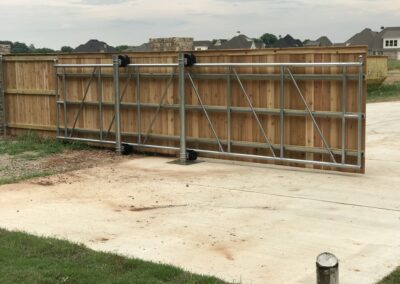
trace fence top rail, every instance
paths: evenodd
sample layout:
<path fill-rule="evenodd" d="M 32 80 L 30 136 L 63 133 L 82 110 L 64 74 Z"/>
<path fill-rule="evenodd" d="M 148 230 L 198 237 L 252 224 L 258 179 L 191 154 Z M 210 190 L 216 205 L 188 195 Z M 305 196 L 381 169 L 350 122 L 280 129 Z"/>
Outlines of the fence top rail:
<path fill-rule="evenodd" d="M 94 67 L 92 68 L 99 67 L 113 67 L 113 64 L 54 64 L 54 67 L 70 68 L 83 67 L 81 68 L 90 67 Z"/>
<path fill-rule="evenodd" d="M 191 67 L 341 67 L 358 67 L 363 65 L 363 62 L 306 62 L 299 62 L 295 63 L 196 63 Z M 82 67 L 82 68 L 89 67 L 105 67 L 113 67 L 113 64 L 54 64 L 55 67 L 69 68 L 73 68 Z M 128 67 L 177 67 L 180 65 L 176 63 L 150 63 L 146 64 L 145 63 L 141 64 L 129 64 Z"/>
<path fill-rule="evenodd" d="M 363 62 L 316 62 L 310 63 L 312 62 L 284 63 L 279 63 L 274 63 L 198 63 L 193 65 L 193 67 L 336 67 L 340 66 L 353 67 L 358 67 L 363 65 Z"/>

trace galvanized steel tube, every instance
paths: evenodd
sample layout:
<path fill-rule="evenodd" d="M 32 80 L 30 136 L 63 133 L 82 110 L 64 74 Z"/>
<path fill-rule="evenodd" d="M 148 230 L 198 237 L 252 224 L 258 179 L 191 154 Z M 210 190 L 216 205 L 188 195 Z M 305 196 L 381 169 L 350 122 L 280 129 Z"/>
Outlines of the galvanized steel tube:
<path fill-rule="evenodd" d="M 113 65 L 114 83 L 115 111 L 115 135 L 116 147 L 116 151 L 119 155 L 121 152 L 121 130 L 120 109 L 120 95 L 119 74 L 119 65 L 118 58 L 117 56 L 113 56 Z"/>

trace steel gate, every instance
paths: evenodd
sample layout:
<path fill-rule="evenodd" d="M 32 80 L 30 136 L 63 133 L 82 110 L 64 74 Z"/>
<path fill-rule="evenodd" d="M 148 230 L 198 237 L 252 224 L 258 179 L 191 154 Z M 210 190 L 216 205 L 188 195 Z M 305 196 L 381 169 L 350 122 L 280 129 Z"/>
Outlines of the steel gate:
<path fill-rule="evenodd" d="M 185 115 L 187 111 L 202 111 L 214 138 L 213 142 L 219 150 L 213 150 L 198 148 L 189 148 L 199 153 L 230 157 L 247 158 L 288 163 L 312 165 L 359 170 L 362 166 L 363 151 L 362 146 L 362 122 L 365 117 L 363 110 L 363 57 L 357 62 L 327 62 L 311 63 L 305 62 L 285 63 L 198 63 L 186 68 L 184 54 L 179 54 L 178 63 L 135 63 L 127 65 L 121 76 L 118 56 L 113 56 L 113 64 L 54 64 L 57 128 L 57 139 L 110 144 L 115 145 L 117 152 L 121 153 L 121 146 L 126 145 L 142 148 L 179 151 L 179 161 L 184 164 L 187 159 L 187 142 L 212 143 L 208 140 L 191 138 L 186 135 Z M 306 99 L 297 80 L 323 80 L 328 75 L 320 74 L 296 75 L 292 70 L 299 68 L 340 68 L 341 74 L 334 78 L 342 82 L 342 111 L 313 111 Z M 308 150 L 285 143 L 285 118 L 295 116 L 311 119 L 312 124 L 323 144 L 321 149 L 310 149 L 311 153 L 317 153 L 330 156 L 330 161 L 325 161 L 291 158 L 285 155 L 286 151 L 308 152 Z M 245 154 L 234 151 L 232 146 L 251 147 L 233 139 L 231 113 L 242 113 L 251 114 L 264 141 L 263 145 L 258 145 L 268 150 L 268 155 Z M 152 128 L 161 109 L 179 110 L 179 146 L 156 145 L 148 143 Z M 247 79 L 251 76 L 279 81 L 279 109 L 271 108 L 255 108 L 242 78 Z M 170 70 L 168 74 L 162 74 L 167 81 L 166 87 L 162 90 L 158 104 L 142 103 L 140 83 L 145 74 L 141 74 L 141 68 L 151 69 L 160 67 Z M 218 76 L 226 79 L 226 106 L 212 106 L 204 103 L 201 92 L 196 85 L 195 80 Z M 80 101 L 69 100 L 67 96 L 68 77 L 80 76 L 67 71 L 74 68 L 91 68 L 91 73 L 86 75 L 86 85 Z M 317 121 L 319 117 L 341 119 L 341 149 L 333 149 L 326 138 Z M 125 135 L 121 131 L 121 107 L 135 109 L 137 133 L 129 133 L 137 138 L 135 142 L 123 141 Z M 95 131 L 77 129 L 76 125 L 83 109 L 89 106 L 98 108 L 99 129 Z M 259 115 L 279 116 L 279 143 L 272 144 Z M 288 80 L 293 87 L 305 110 L 294 110 L 285 108 L 284 93 L 284 85 Z M 357 81 L 357 112 L 348 112 L 346 108 L 346 87 L 349 80 Z M 357 148 L 350 153 L 346 149 L 346 124 L 349 120 L 357 121 Z M 211 112 L 226 113 L 226 139 L 221 139 L 209 115 Z M 233 83 L 237 84 L 248 107 L 236 107 L 231 105 L 232 94 L 231 87 Z M 103 101 L 102 84 L 105 79 L 112 80 L 114 93 L 112 103 Z M 165 104 L 165 97 L 176 79 L 178 83 L 179 104 Z M 135 81 L 135 103 L 123 103 L 130 81 Z M 148 129 L 142 129 L 142 112 L 144 108 L 154 110 Z M 104 107 L 114 107 L 112 120 L 106 129 L 102 126 L 104 118 L 103 111 Z M 263 69 L 263 74 L 239 74 L 238 69 L 247 67 Z M 184 102 L 188 98 L 187 85 L 194 93 L 199 105 L 189 105 Z M 90 85 L 97 85 L 97 101 L 87 101 Z M 204 73 L 195 73 L 198 69 L 224 68 L 224 74 Z M 67 119 L 67 110 L 70 105 L 78 106 L 72 121 Z M 91 138 L 81 138 L 75 134 L 83 132 L 98 136 Z M 279 74 L 270 74 L 267 68 L 279 68 Z M 347 154 L 356 157 L 355 164 L 346 160 Z M 357 68 L 358 74 L 348 74 L 348 68 Z M 177 139 L 165 135 L 164 139 Z M 160 76 L 155 73 L 146 76 Z M 125 80 L 121 87 L 121 79 Z"/>

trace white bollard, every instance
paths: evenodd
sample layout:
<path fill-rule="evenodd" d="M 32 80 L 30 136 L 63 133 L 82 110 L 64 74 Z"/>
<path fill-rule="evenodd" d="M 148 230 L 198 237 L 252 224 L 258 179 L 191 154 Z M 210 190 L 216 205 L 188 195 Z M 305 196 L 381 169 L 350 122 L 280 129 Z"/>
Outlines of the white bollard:
<path fill-rule="evenodd" d="M 339 262 L 337 257 L 330 253 L 326 252 L 321 254 L 317 257 L 316 263 L 317 279 L 317 284 L 339 284 Z"/>

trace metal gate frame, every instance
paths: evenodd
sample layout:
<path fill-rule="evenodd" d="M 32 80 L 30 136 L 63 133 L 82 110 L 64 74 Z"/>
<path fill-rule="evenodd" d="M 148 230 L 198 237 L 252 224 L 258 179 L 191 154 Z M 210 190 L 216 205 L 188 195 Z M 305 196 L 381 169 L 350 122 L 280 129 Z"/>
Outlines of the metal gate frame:
<path fill-rule="evenodd" d="M 199 149 L 191 149 L 197 152 L 230 157 L 251 158 L 262 160 L 333 167 L 338 168 L 359 170 L 362 166 L 362 121 L 365 116 L 362 105 L 363 82 L 364 78 L 363 69 L 364 63 L 361 55 L 358 62 L 282 63 L 196 63 L 191 68 L 205 68 L 222 67 L 227 69 L 225 76 L 227 83 L 226 107 L 209 106 L 205 105 L 195 84 L 193 78 L 222 76 L 219 74 L 191 74 L 189 68 L 185 67 L 184 54 L 179 54 L 177 63 L 141 64 L 128 64 L 127 69 L 127 79 L 121 95 L 120 86 L 120 76 L 118 57 L 113 55 L 113 64 L 59 64 L 55 59 L 54 66 L 56 105 L 56 119 L 57 139 L 99 143 L 115 145 L 117 153 L 121 153 L 121 126 L 120 109 L 121 105 L 137 108 L 137 143 L 122 143 L 135 147 L 179 151 L 179 162 L 186 165 L 187 157 L 185 115 L 186 110 L 199 110 L 204 113 L 219 149 L 218 151 Z M 342 112 L 322 111 L 312 111 L 301 90 L 291 69 L 296 67 L 339 67 L 342 71 L 341 75 L 331 75 L 342 81 Z M 324 148 L 318 153 L 327 154 L 332 158 L 330 162 L 285 158 L 285 150 L 294 151 L 293 147 L 285 145 L 284 126 L 286 116 L 301 116 L 310 118 L 322 141 Z M 265 141 L 265 148 L 269 149 L 271 155 L 264 156 L 231 152 L 232 145 L 239 145 L 231 139 L 231 112 L 239 112 L 252 113 Z M 280 79 L 280 107 L 279 112 L 269 108 L 255 109 L 240 78 L 250 76 L 261 76 L 265 78 Z M 174 109 L 179 108 L 180 125 L 179 147 L 146 144 L 154 122 L 161 108 Z M 158 104 L 142 104 L 140 98 L 140 68 L 151 68 L 154 67 L 165 67 L 174 69 L 171 74 L 163 74 L 170 77 Z M 90 86 L 96 76 L 98 89 L 98 100 L 100 127 L 99 131 L 94 131 L 99 135 L 99 139 L 87 139 L 72 136 L 74 132 L 95 132 L 75 129 L 76 123 L 81 111 L 86 104 L 85 100 Z M 65 69 L 74 67 L 93 68 L 87 84 L 81 101 L 68 101 L 66 95 L 66 79 L 69 75 Z M 101 70 L 106 68 L 113 68 L 114 96 L 114 116 L 104 138 L 103 120 L 102 81 L 103 76 Z M 333 151 L 324 136 L 317 122 L 315 117 L 324 117 L 341 118 L 342 128 L 342 143 L 340 151 Z M 357 147 L 356 151 L 357 163 L 351 164 L 346 162 L 346 123 L 348 119 L 357 120 Z M 259 118 L 259 114 L 280 115 L 280 142 L 277 146 L 271 143 Z M 285 79 L 291 81 L 305 107 L 304 111 L 284 109 L 284 83 Z M 223 143 L 219 138 L 210 118 L 207 112 L 226 112 L 227 120 L 227 141 Z M 357 99 L 357 112 L 347 112 L 346 107 L 346 89 L 348 80 L 357 80 L 358 84 Z M 231 106 L 231 79 L 236 80 L 250 108 Z M 265 74 L 239 75 L 235 69 L 240 67 L 278 67 L 281 74 Z M 179 105 L 167 105 L 163 104 L 165 96 L 170 85 L 175 76 L 178 76 L 179 92 Z M 150 126 L 142 141 L 141 120 L 141 107 L 156 108 L 155 114 L 151 120 Z M 127 89 L 129 82 L 134 76 L 136 81 L 136 103 L 121 103 Z M 187 80 L 190 84 L 200 104 L 191 106 L 185 104 L 185 84 Z M 79 109 L 75 114 L 73 128 L 68 128 L 66 111 L 68 104 L 79 104 Z M 310 74 L 298 78 L 305 80 L 327 79 L 327 75 Z M 358 74 L 354 75 L 346 73 L 348 67 L 358 67 Z M 60 113 L 61 105 L 64 109 L 64 128 L 60 127 Z M 114 123 L 115 133 L 115 140 L 107 140 L 111 130 Z M 60 76 L 62 81 L 61 91 L 64 99 L 62 101 L 58 92 L 58 83 Z M 341 156 L 341 162 L 336 161 L 334 154 Z M 164 136 L 163 139 L 174 139 L 175 137 Z M 205 142 L 200 138 L 191 141 Z M 179 73 L 174 73 L 177 68 Z M 134 72 L 128 72 L 133 68 Z M 300 152 L 312 152 L 303 150 Z M 227 145 L 225 150 L 223 144 Z"/>

